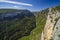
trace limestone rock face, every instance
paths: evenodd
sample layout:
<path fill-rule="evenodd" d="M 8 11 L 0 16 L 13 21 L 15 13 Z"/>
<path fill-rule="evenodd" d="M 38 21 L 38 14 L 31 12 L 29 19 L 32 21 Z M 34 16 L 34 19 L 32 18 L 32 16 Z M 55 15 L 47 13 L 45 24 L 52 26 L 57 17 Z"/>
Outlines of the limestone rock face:
<path fill-rule="evenodd" d="M 53 35 L 53 39 L 56 40 L 60 40 L 60 12 L 57 12 L 57 21 L 54 28 Z"/>
<path fill-rule="evenodd" d="M 60 40 L 60 12 L 54 8 L 49 8 L 49 10 L 46 22 L 44 30 L 42 34 L 42 36 L 41 40 Z"/>

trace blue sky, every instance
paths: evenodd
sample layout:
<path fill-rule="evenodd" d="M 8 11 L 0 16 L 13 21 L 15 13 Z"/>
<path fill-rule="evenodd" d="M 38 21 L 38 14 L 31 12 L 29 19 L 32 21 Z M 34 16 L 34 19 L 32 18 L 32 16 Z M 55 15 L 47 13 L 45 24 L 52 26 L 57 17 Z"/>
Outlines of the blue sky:
<path fill-rule="evenodd" d="M 0 0 L 0 8 L 6 8 L 19 9 L 27 9 L 33 11 L 37 11 L 45 9 L 51 7 L 58 5 L 60 5 L 60 0 Z"/>

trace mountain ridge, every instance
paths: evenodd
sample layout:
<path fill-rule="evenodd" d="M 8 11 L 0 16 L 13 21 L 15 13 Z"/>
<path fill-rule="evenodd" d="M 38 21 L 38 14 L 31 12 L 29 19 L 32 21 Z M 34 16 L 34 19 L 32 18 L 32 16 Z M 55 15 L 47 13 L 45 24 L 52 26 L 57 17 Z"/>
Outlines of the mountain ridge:
<path fill-rule="evenodd" d="M 36 27 L 36 23 L 34 14 L 28 10 L 5 10 L 3 11 L 2 9 L 2 13 L 0 9 L 0 11 L 0 40 L 18 40 L 20 38 L 24 36 L 26 36 L 30 35 L 30 32 Z M 4 11 L 5 11 L 5 12 L 4 13 Z M 12 12 L 11 13 L 11 11 L 12 11 Z"/>

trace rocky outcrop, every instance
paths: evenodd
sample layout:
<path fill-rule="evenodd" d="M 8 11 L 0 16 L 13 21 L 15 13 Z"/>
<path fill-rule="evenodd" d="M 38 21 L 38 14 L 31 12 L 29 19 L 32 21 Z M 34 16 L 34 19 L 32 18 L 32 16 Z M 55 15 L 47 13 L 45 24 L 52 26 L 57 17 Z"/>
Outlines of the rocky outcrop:
<path fill-rule="evenodd" d="M 54 8 L 49 8 L 48 16 L 46 22 L 46 23 L 42 36 L 41 40 L 60 40 L 59 36 L 60 38 L 60 12 Z"/>
<path fill-rule="evenodd" d="M 55 13 L 57 14 L 57 17 L 55 25 L 54 24 L 53 36 L 52 38 L 55 40 L 60 40 L 60 12 Z"/>

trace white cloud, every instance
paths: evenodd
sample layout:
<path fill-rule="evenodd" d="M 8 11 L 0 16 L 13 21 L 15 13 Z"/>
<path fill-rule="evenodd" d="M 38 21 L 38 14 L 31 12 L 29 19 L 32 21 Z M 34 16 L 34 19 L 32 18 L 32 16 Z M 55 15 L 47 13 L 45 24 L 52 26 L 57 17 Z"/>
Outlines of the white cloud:
<path fill-rule="evenodd" d="M 23 7 L 21 6 L 13 6 L 13 8 L 17 8 L 18 9 Z"/>
<path fill-rule="evenodd" d="M 0 0 L 0 2 L 4 2 L 14 4 L 22 5 L 29 6 L 33 6 L 31 4 L 20 2 L 11 1 L 5 0 Z"/>
<path fill-rule="evenodd" d="M 19 6 L 14 6 L 15 8 L 19 8 Z"/>

